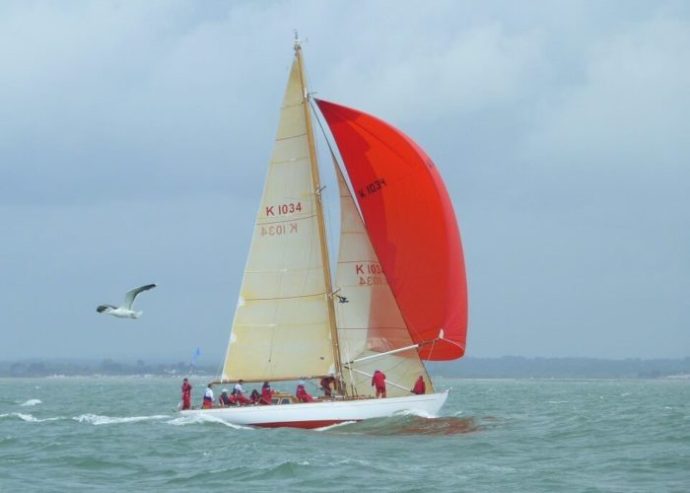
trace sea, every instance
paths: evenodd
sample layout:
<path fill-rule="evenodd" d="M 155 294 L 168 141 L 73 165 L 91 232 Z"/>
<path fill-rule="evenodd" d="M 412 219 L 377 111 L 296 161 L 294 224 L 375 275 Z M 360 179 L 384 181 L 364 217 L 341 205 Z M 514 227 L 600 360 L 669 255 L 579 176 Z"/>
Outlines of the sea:
<path fill-rule="evenodd" d="M 690 379 L 618 380 L 528 379 L 435 379 L 437 390 L 450 389 L 449 399 L 438 417 L 409 414 L 312 430 L 286 429 L 255 429 L 179 416 L 180 377 L 107 377 L 0 378 L 0 492 L 206 492 L 211 491 L 302 492 L 690 492 Z M 197 405 L 208 378 L 192 376 L 193 398 Z"/>

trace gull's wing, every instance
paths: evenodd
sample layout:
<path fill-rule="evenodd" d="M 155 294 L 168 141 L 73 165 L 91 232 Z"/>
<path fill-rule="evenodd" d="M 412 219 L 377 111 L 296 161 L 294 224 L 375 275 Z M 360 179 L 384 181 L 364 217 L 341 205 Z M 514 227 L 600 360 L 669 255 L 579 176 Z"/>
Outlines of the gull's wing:
<path fill-rule="evenodd" d="M 126 309 L 131 309 L 134 301 L 137 295 L 142 292 L 156 287 L 156 284 L 148 284 L 131 290 L 126 293 L 125 298 L 123 305 Z"/>
<path fill-rule="evenodd" d="M 97 310 L 98 313 L 101 313 L 105 311 L 105 310 L 109 308 L 115 309 L 118 308 L 112 305 L 99 305 L 96 310 Z"/>

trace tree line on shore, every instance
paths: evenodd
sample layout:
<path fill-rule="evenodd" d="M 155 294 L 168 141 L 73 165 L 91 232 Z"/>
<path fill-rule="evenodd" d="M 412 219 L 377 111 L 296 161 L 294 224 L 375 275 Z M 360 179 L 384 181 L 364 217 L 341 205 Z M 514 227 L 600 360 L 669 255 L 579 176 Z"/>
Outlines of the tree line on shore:
<path fill-rule="evenodd" d="M 690 378 L 690 357 L 678 359 L 631 359 L 614 360 L 587 358 L 531 358 L 511 356 L 496 358 L 480 358 L 468 357 L 450 362 L 431 362 L 426 365 L 433 376 L 468 378 L 661 378 L 673 376 Z M 197 365 L 187 362 L 161 363 L 148 363 L 141 359 L 131 362 L 116 361 L 109 358 L 99 360 L 42 360 L 38 359 L 0 362 L 0 377 L 43 377 L 56 375 L 73 376 L 111 375 L 169 375 L 173 376 L 199 374 L 214 375 L 218 373 L 218 367 L 209 365 Z"/>
<path fill-rule="evenodd" d="M 26 360 L 7 362 L 0 362 L 0 377 L 25 377 L 66 376 L 119 375 L 179 375 L 202 374 L 214 374 L 218 369 L 210 366 L 196 365 L 186 362 L 162 363 L 147 363 L 140 359 L 134 362 L 123 362 L 107 358 L 99 361 L 83 360 Z"/>
<path fill-rule="evenodd" d="M 540 357 L 530 358 L 514 356 L 506 356 L 498 358 L 479 358 L 467 357 L 451 362 L 432 362 L 427 365 L 432 374 L 449 377 L 486 378 L 662 378 L 671 376 L 690 377 L 690 357 L 675 359 L 642 359 L 638 358 L 618 359 L 605 359 L 574 357 Z"/>

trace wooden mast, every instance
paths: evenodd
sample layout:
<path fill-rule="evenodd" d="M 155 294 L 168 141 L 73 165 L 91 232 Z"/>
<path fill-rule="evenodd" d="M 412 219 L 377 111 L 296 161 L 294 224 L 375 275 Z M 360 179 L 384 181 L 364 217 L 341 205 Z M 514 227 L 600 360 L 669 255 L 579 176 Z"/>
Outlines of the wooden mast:
<path fill-rule="evenodd" d="M 316 198 L 315 205 L 323 262 L 323 268 L 325 284 L 328 300 L 329 322 L 336 374 L 336 381 L 341 382 L 343 377 L 337 327 L 332 295 L 333 290 L 331 277 L 330 264 L 321 194 L 322 190 L 316 153 L 316 149 L 309 107 L 307 103 L 308 95 L 300 42 L 296 35 L 294 46 L 295 54 L 299 67 L 300 81 L 305 102 L 303 106 L 305 114 L 306 130 L 309 149 L 309 153 L 314 191 Z M 337 385 L 345 395 L 345 387 L 339 384 Z"/>

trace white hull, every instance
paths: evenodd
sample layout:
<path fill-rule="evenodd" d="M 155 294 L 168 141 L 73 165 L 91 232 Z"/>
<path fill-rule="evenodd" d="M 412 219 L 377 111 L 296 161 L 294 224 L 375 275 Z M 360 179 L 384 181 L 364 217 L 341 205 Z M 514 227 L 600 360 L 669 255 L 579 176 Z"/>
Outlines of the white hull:
<path fill-rule="evenodd" d="M 345 401 L 319 401 L 311 403 L 287 404 L 264 406 L 251 406 L 189 410 L 181 411 L 182 416 L 211 416 L 231 424 L 264 427 L 284 427 L 317 428 L 339 423 L 391 416 L 403 412 L 436 416 L 447 399 L 448 391 L 439 393 L 380 399 L 369 399 Z"/>

